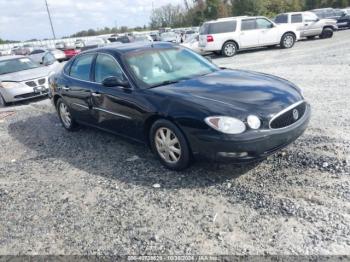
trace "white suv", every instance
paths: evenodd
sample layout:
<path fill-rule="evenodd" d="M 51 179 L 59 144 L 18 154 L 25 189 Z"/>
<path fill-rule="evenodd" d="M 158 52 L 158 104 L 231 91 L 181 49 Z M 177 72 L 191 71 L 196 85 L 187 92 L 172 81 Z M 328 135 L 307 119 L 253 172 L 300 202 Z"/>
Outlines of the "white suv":
<path fill-rule="evenodd" d="M 238 50 L 242 49 L 266 46 L 272 46 L 279 45 L 283 48 L 291 48 L 300 37 L 300 33 L 292 26 L 287 24 L 283 25 L 278 25 L 265 17 L 252 17 L 244 16 L 242 17 L 234 17 L 218 19 L 204 23 L 200 29 L 199 46 L 202 52 L 210 52 L 221 53 L 222 55 L 230 57 L 235 55 Z"/>

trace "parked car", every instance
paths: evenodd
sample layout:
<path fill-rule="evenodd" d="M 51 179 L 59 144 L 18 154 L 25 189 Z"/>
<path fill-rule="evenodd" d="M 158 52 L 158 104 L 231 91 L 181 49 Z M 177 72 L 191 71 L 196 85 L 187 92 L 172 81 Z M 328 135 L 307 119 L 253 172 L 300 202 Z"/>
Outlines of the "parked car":
<path fill-rule="evenodd" d="M 322 8 L 318 9 L 314 9 L 309 11 L 312 12 L 316 14 L 320 19 L 325 19 L 325 18 L 338 20 L 341 17 L 343 13 L 341 9 L 325 8 Z"/>
<path fill-rule="evenodd" d="M 199 47 L 199 36 L 198 34 L 196 35 L 194 34 L 186 38 L 186 40 L 182 43 L 180 45 L 190 49 L 196 52 L 197 53 L 201 53 L 201 51 Z"/>
<path fill-rule="evenodd" d="M 23 46 L 17 46 L 12 49 L 12 53 L 15 55 L 29 55 L 31 51 L 29 51 L 31 50 Z"/>
<path fill-rule="evenodd" d="M 193 157 L 202 156 L 227 159 L 232 161 L 243 162 L 261 159 L 286 146 L 299 137 L 307 127 L 310 116 L 310 106 L 304 99 L 300 89 L 289 81 L 270 75 L 260 73 L 237 70 L 221 69 L 193 51 L 175 44 L 174 43 L 136 43 L 114 47 L 107 47 L 88 51 L 77 56 L 66 64 L 64 69 L 50 78 L 50 96 L 65 129 L 72 131 L 79 123 L 107 130 L 148 144 L 166 167 L 175 170 L 182 170 L 190 164 Z"/>
<path fill-rule="evenodd" d="M 12 55 L 12 49 L 8 48 L 9 49 L 4 49 L 0 50 L 0 56 L 5 56 Z"/>
<path fill-rule="evenodd" d="M 30 58 L 34 61 L 38 63 L 41 63 L 43 58 L 43 57 L 48 50 L 44 48 L 37 48 L 39 49 L 34 49 L 29 55 Z"/>
<path fill-rule="evenodd" d="M 83 48 L 85 45 L 84 41 L 80 39 L 77 39 L 75 42 L 75 48 L 78 49 Z"/>
<path fill-rule="evenodd" d="M 159 33 L 154 33 L 156 32 L 150 34 L 151 38 L 152 36 L 153 41 L 160 41 L 161 40 L 160 37 Z"/>
<path fill-rule="evenodd" d="M 339 28 L 350 28 L 350 9 L 346 9 L 342 10 L 342 16 L 337 20 L 337 24 Z"/>
<path fill-rule="evenodd" d="M 130 43 L 134 41 L 134 38 L 132 36 L 124 35 L 125 36 L 120 36 L 116 38 L 116 42 L 125 43 Z"/>
<path fill-rule="evenodd" d="M 300 32 L 301 37 L 313 38 L 317 36 L 321 38 L 330 38 L 333 36 L 333 32 L 338 29 L 337 21 L 333 19 L 321 19 L 317 17 L 314 13 L 310 12 L 292 12 L 288 13 L 278 14 L 274 20 L 276 24 L 287 24 L 294 25 L 296 29 Z"/>
<path fill-rule="evenodd" d="M 202 52 L 215 52 L 231 58 L 241 49 L 279 45 L 283 48 L 292 48 L 297 40 L 300 38 L 300 34 L 295 27 L 287 24 L 283 25 L 278 25 L 265 17 L 249 17 L 235 17 L 218 19 L 204 23 L 200 30 L 199 45 Z"/>
<path fill-rule="evenodd" d="M 47 52 L 47 55 L 43 57 L 43 61 L 42 66 L 32 60 L 31 58 L 23 56 L 8 56 L 0 57 L 0 107 L 6 106 L 7 103 L 20 101 L 28 99 L 47 95 L 48 91 L 48 78 L 50 74 L 58 71 L 57 69 L 59 64 L 50 52 Z"/>
<path fill-rule="evenodd" d="M 56 60 L 60 62 L 68 60 L 67 59 L 66 54 L 61 50 L 53 48 L 52 49 L 48 49 L 54 56 L 56 59 Z"/>
<path fill-rule="evenodd" d="M 103 39 L 99 38 L 92 38 L 94 39 L 90 39 L 85 42 L 85 45 L 82 49 L 81 47 L 81 51 L 85 51 L 87 50 L 96 48 L 105 46 L 106 45 Z"/>
<path fill-rule="evenodd" d="M 55 43 L 55 48 L 58 49 L 62 50 L 66 48 L 66 43 L 64 42 L 59 42 Z"/>
<path fill-rule="evenodd" d="M 67 48 L 63 50 L 64 53 L 68 61 L 70 59 L 81 52 L 81 50 L 73 48 Z"/>
<path fill-rule="evenodd" d="M 151 36 L 147 35 L 135 35 L 134 38 L 134 40 L 132 41 L 137 42 L 153 42 L 153 40 Z"/>
<path fill-rule="evenodd" d="M 162 33 L 160 36 L 161 41 L 166 42 L 170 42 L 175 43 L 180 42 L 179 39 L 179 35 L 174 32 L 164 32 L 166 33 Z"/>

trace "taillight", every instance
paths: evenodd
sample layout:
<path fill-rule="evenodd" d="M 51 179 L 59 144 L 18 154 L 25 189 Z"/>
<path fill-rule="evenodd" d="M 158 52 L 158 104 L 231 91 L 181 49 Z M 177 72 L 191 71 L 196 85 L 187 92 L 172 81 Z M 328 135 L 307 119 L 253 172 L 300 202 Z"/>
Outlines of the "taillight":
<path fill-rule="evenodd" d="M 213 36 L 209 35 L 207 37 L 207 42 L 213 42 L 214 40 Z"/>

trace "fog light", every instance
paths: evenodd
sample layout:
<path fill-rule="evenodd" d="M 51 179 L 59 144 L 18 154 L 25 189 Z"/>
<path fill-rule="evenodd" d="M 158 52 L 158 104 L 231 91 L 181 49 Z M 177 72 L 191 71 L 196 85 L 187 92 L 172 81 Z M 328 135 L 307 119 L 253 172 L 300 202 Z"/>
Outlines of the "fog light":
<path fill-rule="evenodd" d="M 261 125 L 261 121 L 260 120 L 257 116 L 253 115 L 249 115 L 247 119 L 248 126 L 252 129 L 259 129 Z"/>
<path fill-rule="evenodd" d="M 218 155 L 222 157 L 235 158 L 242 158 L 248 156 L 248 153 L 246 152 L 219 152 Z"/>

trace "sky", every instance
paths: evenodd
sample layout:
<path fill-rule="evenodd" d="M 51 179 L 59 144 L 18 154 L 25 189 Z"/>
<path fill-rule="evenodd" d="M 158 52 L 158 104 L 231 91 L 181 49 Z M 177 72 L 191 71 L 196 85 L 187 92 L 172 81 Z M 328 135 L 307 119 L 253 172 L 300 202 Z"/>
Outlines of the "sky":
<path fill-rule="evenodd" d="M 82 30 L 101 28 L 105 27 L 124 26 L 130 27 L 148 25 L 153 3 L 155 8 L 169 3 L 176 4 L 182 3 L 184 0 L 84 0 L 47 0 L 50 9 L 55 32 L 57 37 L 68 36 Z M 46 9 L 45 0 L 0 0 L 0 38 L 8 40 L 22 40 L 52 38 L 52 34 Z"/>

